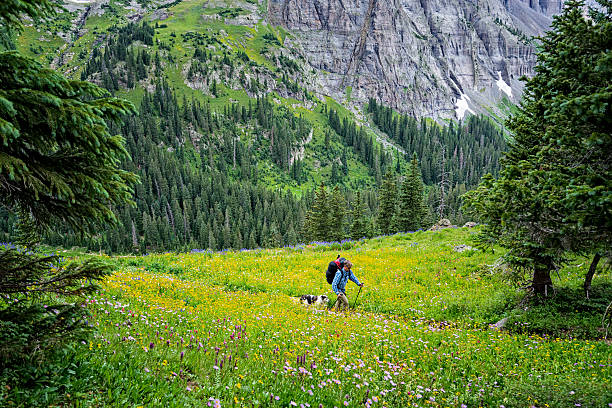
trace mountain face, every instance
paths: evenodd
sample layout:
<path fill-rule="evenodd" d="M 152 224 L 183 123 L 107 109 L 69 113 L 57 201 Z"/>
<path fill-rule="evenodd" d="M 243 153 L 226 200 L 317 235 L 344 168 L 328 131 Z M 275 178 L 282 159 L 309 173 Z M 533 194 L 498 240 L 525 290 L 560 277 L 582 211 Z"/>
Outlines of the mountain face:
<path fill-rule="evenodd" d="M 391 107 L 415 117 L 425 116 L 440 119 L 462 119 L 466 113 L 482 113 L 503 116 L 503 107 L 520 100 L 523 84 L 518 78 L 532 75 L 536 61 L 533 37 L 540 35 L 549 27 L 553 16 L 561 11 L 564 0 L 305 0 L 191 1 L 152 0 L 126 1 L 119 8 L 127 10 L 124 18 L 130 21 L 146 20 L 162 22 L 183 12 L 174 10 L 189 7 L 211 22 L 257 30 L 264 24 L 285 28 L 287 35 L 282 45 L 290 52 L 285 55 L 304 68 L 299 77 L 291 78 L 318 97 L 329 96 L 358 113 L 370 97 L 374 98 Z M 104 18 L 119 0 L 67 0 L 68 9 L 75 12 L 77 30 L 91 16 Z M 211 20 L 211 11 L 229 7 L 239 11 L 235 15 L 225 14 Z M 54 62 L 61 66 L 65 54 L 60 54 Z M 282 96 L 297 96 L 281 91 Z"/>
<path fill-rule="evenodd" d="M 415 116 L 425 116 L 441 118 L 462 118 L 466 111 L 483 112 L 489 110 L 505 96 L 517 103 L 523 86 L 519 80 L 522 75 L 532 76 L 536 60 L 532 36 L 542 34 L 551 22 L 551 16 L 560 11 L 562 0 L 385 0 L 268 0 L 268 18 L 271 23 L 283 26 L 294 34 L 291 45 L 300 51 L 312 69 L 318 72 L 317 85 L 319 91 L 340 100 L 348 98 L 361 103 L 373 97 L 392 107 Z"/>
<path fill-rule="evenodd" d="M 114 209 L 123 227 L 103 232 L 99 241 L 83 240 L 61 232 L 50 238 L 54 244 L 86 246 L 114 251 L 207 248 L 212 249 L 292 245 L 300 241 L 313 190 L 323 185 L 343 187 L 348 209 L 360 208 L 355 191 L 364 199 L 371 234 L 377 231 L 374 215 L 378 204 L 376 192 L 386 172 L 402 181 L 416 153 L 426 190 L 425 198 L 431 215 L 463 224 L 460 195 L 477 185 L 482 175 L 499 171 L 498 159 L 505 148 L 505 136 L 489 118 L 473 115 L 460 122 L 436 123 L 427 118 L 462 118 L 467 111 L 496 115 L 497 105 L 518 101 L 520 89 L 519 75 L 531 75 L 536 58 L 529 38 L 546 28 L 556 7 L 543 1 L 536 3 L 453 0 L 155 0 L 66 0 L 65 10 L 49 21 L 29 22 L 15 43 L 19 50 L 71 78 L 89 81 L 135 103 L 139 113 L 114 130 L 125 138 L 130 158 L 122 167 L 139 175 L 142 183 L 135 187 L 135 207 Z M 0 242 L 10 226 L 5 215 L 0 212 Z"/>

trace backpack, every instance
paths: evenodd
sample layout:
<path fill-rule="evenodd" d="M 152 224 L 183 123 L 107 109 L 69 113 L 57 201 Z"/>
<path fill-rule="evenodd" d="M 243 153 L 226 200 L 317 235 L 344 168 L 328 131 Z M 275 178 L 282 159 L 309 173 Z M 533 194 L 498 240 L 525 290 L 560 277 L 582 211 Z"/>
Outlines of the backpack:
<path fill-rule="evenodd" d="M 345 257 L 341 259 L 339 254 L 336 260 L 329 263 L 326 273 L 326 277 L 328 284 L 332 284 L 335 276 L 336 272 L 343 267 L 346 261 Z"/>

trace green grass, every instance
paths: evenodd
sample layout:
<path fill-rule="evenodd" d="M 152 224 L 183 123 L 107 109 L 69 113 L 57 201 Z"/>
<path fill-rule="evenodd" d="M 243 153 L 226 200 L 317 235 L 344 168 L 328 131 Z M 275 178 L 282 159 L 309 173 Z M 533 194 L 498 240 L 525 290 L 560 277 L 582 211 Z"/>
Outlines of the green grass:
<path fill-rule="evenodd" d="M 26 55 L 36 59 L 46 64 L 48 64 L 57 53 L 58 49 L 65 45 L 65 42 L 59 37 L 55 35 L 47 33 L 43 31 L 39 32 L 33 27 L 25 27 L 23 32 L 17 39 L 17 47 Z M 44 40 L 40 40 L 42 37 Z"/>
<path fill-rule="evenodd" d="M 612 401 L 612 350 L 596 331 L 580 330 L 594 325 L 590 316 L 601 312 L 610 291 L 610 271 L 602 270 L 594 279 L 594 299 L 586 302 L 576 289 L 587 267 L 567 266 L 555 279 L 557 297 L 533 306 L 526 314 L 516 308 L 522 293 L 502 283 L 501 278 L 484 272 L 499 254 L 452 251 L 455 245 L 469 242 L 474 230 L 457 229 L 438 232 L 419 232 L 345 243 L 321 243 L 287 248 L 216 253 L 166 254 L 112 258 L 117 270 L 86 303 L 95 332 L 93 339 L 61 354 L 51 365 L 12 377 L 4 375 L 0 399 L 6 406 L 206 406 L 208 402 L 236 406 L 289 406 L 293 403 L 330 406 L 411 406 L 566 407 L 570 406 L 603 407 Z M 348 314 L 303 307 L 291 299 L 305 293 L 332 295 L 323 273 L 328 262 L 339 252 L 353 261 L 355 275 L 365 284 L 354 312 Z M 513 321 L 540 323 L 543 327 L 509 325 L 510 331 L 492 330 L 488 324 L 511 314 Z M 559 337 L 554 322 L 572 322 L 571 333 Z M 347 291 L 351 304 L 355 304 L 357 288 L 349 281 Z"/>
<path fill-rule="evenodd" d="M 345 92 L 345 98 L 348 104 L 349 103 L 351 102 L 352 88 L 351 86 L 347 86 Z"/>

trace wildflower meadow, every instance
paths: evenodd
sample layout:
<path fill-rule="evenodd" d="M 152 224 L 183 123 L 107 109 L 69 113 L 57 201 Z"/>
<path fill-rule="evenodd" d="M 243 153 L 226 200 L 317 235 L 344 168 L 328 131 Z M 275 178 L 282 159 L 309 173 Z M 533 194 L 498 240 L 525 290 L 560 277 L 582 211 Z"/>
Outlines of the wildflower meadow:
<path fill-rule="evenodd" d="M 489 270 L 501 254 L 470 250 L 456 253 L 454 246 L 468 242 L 473 231 L 461 229 L 436 232 L 419 232 L 345 243 L 320 243 L 288 248 L 214 253 L 205 251 L 113 258 L 117 270 L 104 281 L 103 288 L 84 302 L 95 336 L 79 344 L 62 369 L 75 371 L 82 384 L 70 384 L 81 391 L 68 398 L 73 406 L 147 406 L 416 407 L 612 407 L 612 346 L 601 333 L 589 336 L 534 334 L 518 319 L 509 319 L 510 330 L 494 330 L 490 324 L 510 314 L 523 295 Z M 296 298 L 303 294 L 326 294 L 335 299 L 324 275 L 327 263 L 341 253 L 353 262 L 355 275 L 366 284 L 357 300 L 358 287 L 349 281 L 347 291 L 352 310 L 344 312 L 300 305 Z M 584 266 L 562 269 L 555 284 L 561 287 L 579 282 Z M 596 276 L 595 285 L 610 280 L 610 272 Z M 12 402 L 21 404 L 17 392 Z"/>

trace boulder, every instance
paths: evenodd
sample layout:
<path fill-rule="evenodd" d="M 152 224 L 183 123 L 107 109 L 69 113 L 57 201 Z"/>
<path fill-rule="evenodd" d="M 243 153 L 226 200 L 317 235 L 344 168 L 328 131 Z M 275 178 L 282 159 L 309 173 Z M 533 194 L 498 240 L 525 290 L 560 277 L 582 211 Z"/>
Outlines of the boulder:
<path fill-rule="evenodd" d="M 493 324 L 490 326 L 491 328 L 496 330 L 500 330 L 504 329 L 507 323 L 508 319 L 508 317 L 506 317 L 496 322 L 498 323 Z"/>
<path fill-rule="evenodd" d="M 472 228 L 478 225 L 478 223 L 470 221 L 468 222 L 466 222 L 463 226 L 463 228 Z"/>
<path fill-rule="evenodd" d="M 452 249 L 456 252 L 461 252 L 467 251 L 475 249 L 467 245 L 462 244 L 457 246 L 456 246 Z"/>
<path fill-rule="evenodd" d="M 456 228 L 457 226 L 451 224 L 450 220 L 446 219 L 441 219 L 428 230 L 431 231 L 436 231 L 449 228 Z"/>

